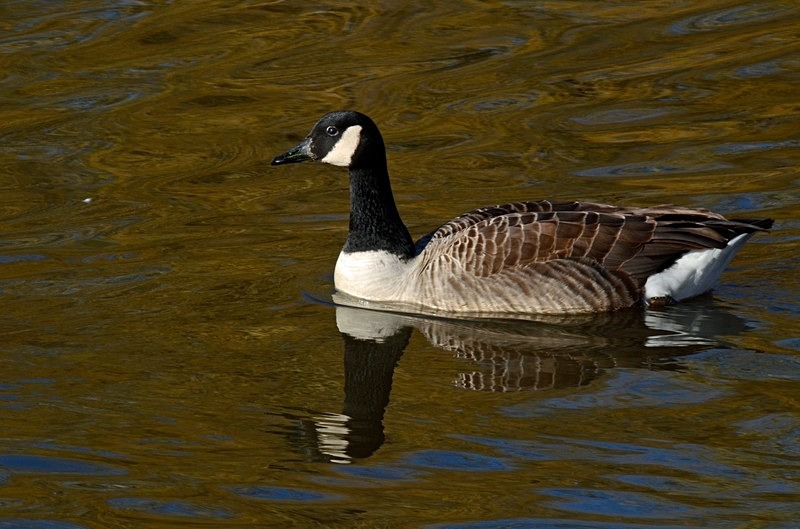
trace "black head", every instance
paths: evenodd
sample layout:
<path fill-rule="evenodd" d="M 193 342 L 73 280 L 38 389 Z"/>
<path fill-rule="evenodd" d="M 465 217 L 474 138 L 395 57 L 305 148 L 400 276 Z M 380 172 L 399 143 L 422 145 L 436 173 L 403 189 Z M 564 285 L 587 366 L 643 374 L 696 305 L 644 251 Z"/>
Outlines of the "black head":
<path fill-rule="evenodd" d="M 297 146 L 272 160 L 272 165 L 280 165 L 290 163 L 296 163 L 309 160 L 347 167 L 362 166 L 385 161 L 385 150 L 381 135 L 376 125 L 368 116 L 354 111 L 337 111 L 325 115 L 316 123 L 307 137 Z"/>
<path fill-rule="evenodd" d="M 397 211 L 389 180 L 384 143 L 378 128 L 370 118 L 363 114 L 353 111 L 337 111 L 325 115 L 316 123 L 307 137 L 297 146 L 272 160 L 272 165 L 302 162 L 309 160 L 348 167 L 350 187 L 350 230 L 343 251 L 349 253 L 361 251 L 384 250 L 406 258 L 414 255 L 414 244 Z"/>

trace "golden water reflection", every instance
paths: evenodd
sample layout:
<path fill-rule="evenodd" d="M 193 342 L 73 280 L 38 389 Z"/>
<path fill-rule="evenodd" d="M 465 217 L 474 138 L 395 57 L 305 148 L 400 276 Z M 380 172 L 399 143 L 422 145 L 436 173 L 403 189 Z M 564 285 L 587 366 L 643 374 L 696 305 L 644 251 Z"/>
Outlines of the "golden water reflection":
<path fill-rule="evenodd" d="M 741 318 L 714 307 L 709 299 L 658 311 L 628 311 L 610 314 L 550 317 L 542 321 L 479 321 L 430 318 L 362 309 L 339 305 L 335 306 L 337 326 L 344 344 L 344 403 L 341 413 L 328 412 L 302 421 L 304 434 L 291 442 L 302 446 L 302 453 L 310 451 L 331 462 L 348 463 L 354 458 L 370 457 L 384 442 L 383 417 L 390 400 L 393 372 L 409 343 L 412 329 L 416 329 L 435 347 L 452 353 L 466 369 L 455 376 L 452 384 L 460 389 L 497 392 L 542 391 L 582 386 L 590 383 L 611 368 L 676 369 L 676 358 L 693 354 L 721 345 L 716 337 L 723 333 L 732 336 L 748 328 Z"/>
<path fill-rule="evenodd" d="M 641 527 L 708 525 L 792 527 L 798 517 L 798 293 L 800 125 L 797 98 L 800 14 L 794 3 L 781 0 L 611 3 L 570 1 L 430 3 L 174 2 L 77 0 L 70 2 L 3 2 L 0 12 L 0 526 L 58 529 L 200 525 L 227 527 L 412 527 L 445 525 Z M 386 324 L 409 343 L 382 357 L 370 340 L 352 341 L 340 333 L 330 304 L 331 273 L 347 229 L 347 182 L 343 170 L 311 165 L 270 172 L 267 162 L 329 110 L 349 107 L 371 114 L 384 132 L 397 204 L 415 237 L 474 207 L 523 199 L 590 200 L 649 205 L 670 202 L 754 218 L 775 217 L 775 230 L 754 238 L 734 261 L 712 299 L 601 325 L 516 324 L 488 328 L 457 322 L 417 319 Z M 333 466 L 328 451 L 351 464 Z"/>

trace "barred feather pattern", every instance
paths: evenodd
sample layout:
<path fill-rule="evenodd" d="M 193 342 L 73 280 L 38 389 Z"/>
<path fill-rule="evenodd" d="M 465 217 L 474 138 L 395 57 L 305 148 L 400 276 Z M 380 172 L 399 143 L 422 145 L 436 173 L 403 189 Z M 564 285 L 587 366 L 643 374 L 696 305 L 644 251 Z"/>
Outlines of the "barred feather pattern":
<path fill-rule="evenodd" d="M 561 202 L 540 201 L 499 205 L 479 209 L 455 218 L 418 242 L 418 254 L 405 279 L 401 297 L 419 307 L 454 313 L 550 313 L 610 311 L 632 306 L 641 300 L 642 289 L 649 276 L 671 266 L 680 256 L 690 251 L 725 247 L 729 239 L 737 235 L 761 230 L 757 225 L 730 220 L 711 212 L 665 205 L 648 208 L 631 208 L 584 202 Z"/>

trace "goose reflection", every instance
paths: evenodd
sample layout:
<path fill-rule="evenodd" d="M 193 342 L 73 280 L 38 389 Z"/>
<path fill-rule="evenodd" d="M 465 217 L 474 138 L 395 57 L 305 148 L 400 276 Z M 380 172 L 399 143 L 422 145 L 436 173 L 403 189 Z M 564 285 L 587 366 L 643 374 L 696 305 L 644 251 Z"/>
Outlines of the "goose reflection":
<path fill-rule="evenodd" d="M 439 319 L 370 310 L 336 305 L 336 322 L 344 343 L 344 403 L 342 412 L 321 414 L 303 422 L 303 448 L 328 461 L 342 463 L 372 455 L 385 441 L 383 417 L 390 398 L 393 373 L 415 328 L 434 346 L 450 352 L 465 366 L 453 378 L 453 385 L 467 390 L 501 392 L 538 391 L 583 386 L 598 378 L 607 368 L 634 367 L 657 369 L 676 369 L 675 358 L 699 352 L 718 345 L 717 336 L 737 334 L 748 328 L 742 319 L 700 300 L 691 303 L 668 307 L 663 310 L 633 311 L 593 315 L 540 318 L 535 321 L 482 321 Z"/>

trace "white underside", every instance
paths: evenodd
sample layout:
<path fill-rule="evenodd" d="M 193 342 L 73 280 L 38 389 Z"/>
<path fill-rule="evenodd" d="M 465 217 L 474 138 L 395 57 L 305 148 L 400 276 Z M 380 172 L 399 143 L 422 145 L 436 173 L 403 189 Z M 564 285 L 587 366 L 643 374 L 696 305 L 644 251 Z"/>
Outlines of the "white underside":
<path fill-rule="evenodd" d="M 672 298 L 675 302 L 697 296 L 709 291 L 716 285 L 722 273 L 728 265 L 733 257 L 752 234 L 742 234 L 729 241 L 727 248 L 695 251 L 686 254 L 675 262 L 671 267 L 659 273 L 649 277 L 645 285 L 645 299 L 649 300 L 653 298 Z"/>

